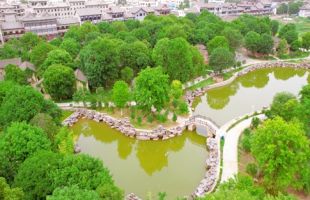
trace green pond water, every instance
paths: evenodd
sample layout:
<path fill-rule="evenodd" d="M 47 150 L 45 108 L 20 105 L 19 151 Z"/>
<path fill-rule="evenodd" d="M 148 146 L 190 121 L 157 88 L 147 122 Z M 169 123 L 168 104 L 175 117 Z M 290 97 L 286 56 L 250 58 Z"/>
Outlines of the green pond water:
<path fill-rule="evenodd" d="M 117 131 L 110 128 L 103 123 L 99 123 L 89 120 L 82 119 L 72 127 L 77 138 L 77 142 L 81 148 L 82 152 L 101 159 L 106 167 L 110 170 L 117 185 L 124 190 L 126 194 L 133 192 L 144 199 L 150 195 L 156 196 L 158 192 L 167 192 L 169 200 L 191 194 L 204 176 L 205 170 L 205 161 L 207 157 L 207 153 L 204 138 L 192 132 L 186 132 L 181 136 L 165 141 L 137 141 L 122 135 Z M 296 70 L 289 68 L 275 68 L 271 69 L 261 69 L 238 78 L 232 83 L 224 87 L 208 91 L 206 95 L 202 97 L 194 112 L 200 114 L 210 117 L 216 122 L 221 125 L 234 118 L 261 108 L 270 104 L 274 95 L 278 92 L 287 91 L 297 94 L 301 87 L 310 81 L 309 71 L 301 70 Z"/>
<path fill-rule="evenodd" d="M 191 194 L 195 189 L 204 175 L 205 171 L 205 161 L 207 158 L 207 154 L 205 142 L 205 138 L 193 132 L 186 132 L 181 136 L 165 141 L 139 141 L 124 136 L 117 131 L 112 129 L 103 123 L 99 123 L 89 120 L 81 119 L 78 123 L 73 126 L 73 131 L 80 136 L 77 141 L 83 152 L 103 160 L 105 166 L 110 170 L 117 185 L 124 190 L 126 194 L 133 192 L 144 199 L 149 195 L 156 196 L 158 192 L 167 192 L 169 199 L 173 199 Z"/>
<path fill-rule="evenodd" d="M 198 104 L 195 109 L 195 114 L 198 114 L 212 118 L 218 125 L 222 125 L 235 118 L 260 109 L 264 107 L 269 106 L 273 98 L 276 93 L 286 91 L 298 95 L 300 89 L 310 81 L 309 71 L 300 69 L 286 68 L 270 68 L 268 69 L 260 69 L 249 73 L 243 76 L 239 77 L 229 85 L 210 90 L 205 95 L 201 97 Z"/>

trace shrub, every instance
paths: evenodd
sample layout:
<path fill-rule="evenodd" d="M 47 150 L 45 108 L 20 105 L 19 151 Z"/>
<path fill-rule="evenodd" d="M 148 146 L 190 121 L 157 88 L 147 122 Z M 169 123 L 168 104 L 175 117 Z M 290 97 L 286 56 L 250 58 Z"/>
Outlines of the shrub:
<path fill-rule="evenodd" d="M 242 149 L 247 152 L 250 152 L 251 150 L 251 136 L 249 135 L 244 135 L 241 142 Z"/>
<path fill-rule="evenodd" d="M 147 121 L 150 123 L 152 123 L 154 119 L 151 113 L 149 116 L 148 114 Z"/>
<path fill-rule="evenodd" d="M 180 103 L 178 108 L 178 112 L 181 114 L 187 114 L 189 112 L 187 104 L 183 101 L 181 102 Z"/>
<path fill-rule="evenodd" d="M 257 175 L 258 169 L 257 165 L 255 163 L 251 163 L 247 165 L 246 168 L 246 172 L 252 176 L 253 177 L 255 177 Z"/>
<path fill-rule="evenodd" d="M 177 119 L 177 116 L 174 112 L 173 114 L 173 118 L 172 119 L 175 123 Z"/>
<path fill-rule="evenodd" d="M 252 118 L 251 126 L 254 128 L 257 128 L 260 123 L 260 119 L 256 117 Z"/>
<path fill-rule="evenodd" d="M 157 116 L 157 120 L 162 123 L 165 123 L 167 120 L 167 116 L 162 114 L 158 114 Z"/>
<path fill-rule="evenodd" d="M 140 116 L 138 116 L 137 121 L 138 125 L 141 125 L 142 123 L 142 117 Z"/>
<path fill-rule="evenodd" d="M 173 99 L 173 102 L 172 103 L 174 108 L 177 108 L 179 104 L 179 103 L 178 99 Z"/>
<path fill-rule="evenodd" d="M 136 116 L 136 111 L 133 107 L 131 110 L 130 117 L 133 121 L 134 120 Z"/>

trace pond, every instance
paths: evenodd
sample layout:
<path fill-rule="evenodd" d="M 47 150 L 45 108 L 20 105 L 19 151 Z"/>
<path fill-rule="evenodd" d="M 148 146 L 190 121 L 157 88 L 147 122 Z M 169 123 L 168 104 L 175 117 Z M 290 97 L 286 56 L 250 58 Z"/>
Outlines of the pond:
<path fill-rule="evenodd" d="M 222 87 L 210 90 L 204 96 L 200 97 L 200 101 L 197 105 L 194 113 L 197 114 L 209 117 L 219 125 L 222 125 L 235 118 L 260 109 L 270 105 L 275 94 L 279 92 L 287 91 L 297 95 L 303 85 L 306 85 L 310 80 L 309 71 L 300 69 L 286 68 L 268 68 L 266 69 L 259 69 L 237 78 L 237 79 L 230 84 Z"/>
<path fill-rule="evenodd" d="M 124 189 L 126 194 L 133 192 L 145 200 L 149 195 L 156 196 L 158 192 L 166 192 L 168 199 L 173 199 L 191 194 L 195 189 L 203 177 L 205 172 L 205 162 L 207 158 L 206 144 L 206 139 L 193 132 L 186 132 L 182 135 L 165 141 L 140 141 L 127 137 L 115 130 L 102 123 L 98 123 L 91 120 L 82 119 L 72 127 L 73 132 L 79 136 L 77 141 L 83 152 L 103 160 L 104 165 L 110 170 L 116 183 L 120 188 Z"/>
<path fill-rule="evenodd" d="M 169 200 L 191 194 L 205 174 L 205 161 L 207 157 L 205 138 L 198 135 L 192 132 L 186 132 L 181 136 L 164 141 L 139 141 L 127 137 L 115 130 L 102 123 L 98 123 L 90 120 L 82 119 L 72 127 L 77 138 L 77 142 L 81 148 L 82 152 L 101 159 L 106 167 L 110 170 L 117 185 L 124 190 L 126 194 L 133 192 L 144 199 L 150 196 L 156 196 L 158 192 L 167 192 Z M 310 81 L 309 71 L 286 68 L 275 68 L 271 69 L 260 69 L 238 78 L 233 82 L 226 86 L 208 91 L 205 96 L 201 97 L 200 102 L 195 109 L 195 113 L 210 117 L 217 123 L 221 125 L 234 118 L 256 110 L 269 105 L 272 101 L 273 96 L 278 92 L 287 91 L 297 94 L 303 85 Z"/>

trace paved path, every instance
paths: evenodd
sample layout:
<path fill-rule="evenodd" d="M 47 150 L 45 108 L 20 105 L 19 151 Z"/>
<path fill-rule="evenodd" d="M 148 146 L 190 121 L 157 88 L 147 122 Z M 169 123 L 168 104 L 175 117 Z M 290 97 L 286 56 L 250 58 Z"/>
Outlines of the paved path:
<path fill-rule="evenodd" d="M 224 182 L 231 178 L 233 178 L 238 172 L 238 144 L 239 138 L 244 129 L 245 129 L 250 126 L 253 117 L 250 118 L 245 120 L 241 122 L 227 132 L 226 131 L 230 125 L 234 123 L 235 119 L 222 126 L 220 130 L 220 134 L 224 135 L 225 139 L 225 141 L 223 151 L 223 164 L 221 182 Z M 255 117 L 257 117 L 264 120 L 265 116 L 263 115 L 259 115 Z"/>

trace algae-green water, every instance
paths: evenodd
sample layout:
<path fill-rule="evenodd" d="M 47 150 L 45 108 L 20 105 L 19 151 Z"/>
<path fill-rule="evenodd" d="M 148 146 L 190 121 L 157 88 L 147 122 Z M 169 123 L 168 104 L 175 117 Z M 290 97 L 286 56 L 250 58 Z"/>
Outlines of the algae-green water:
<path fill-rule="evenodd" d="M 71 128 L 77 136 L 77 142 L 80 146 L 83 153 L 89 154 L 102 160 L 105 166 L 110 170 L 117 185 L 124 190 L 126 194 L 133 192 L 144 199 L 151 195 L 154 200 L 158 192 L 166 192 L 169 200 L 191 194 L 204 176 L 205 170 L 205 161 L 207 157 L 207 153 L 204 138 L 192 132 L 186 132 L 181 136 L 164 141 L 139 141 L 127 137 L 103 124 L 88 120 L 82 119 Z M 309 71 L 289 68 L 273 68 L 271 69 L 260 69 L 238 78 L 233 82 L 226 86 L 208 91 L 205 96 L 201 97 L 201 101 L 195 109 L 195 113 L 201 114 L 210 117 L 220 125 L 232 119 L 261 108 L 265 106 L 269 106 L 272 101 L 273 96 L 278 92 L 287 91 L 297 95 L 303 85 L 310 81 Z"/>
<path fill-rule="evenodd" d="M 310 81 L 309 71 L 301 69 L 285 68 L 267 68 L 265 69 L 259 69 L 239 77 L 230 84 L 222 87 L 210 90 L 204 96 L 200 97 L 200 101 L 196 107 L 194 113 L 212 118 L 218 125 L 222 125 L 235 118 L 269 106 L 275 94 L 279 92 L 291 92 L 297 96 L 303 85 Z"/>
<path fill-rule="evenodd" d="M 193 132 L 186 131 L 183 135 L 164 141 L 139 141 L 125 136 L 113 129 L 103 123 L 99 123 L 89 120 L 82 119 L 72 127 L 74 133 L 79 135 L 77 142 L 81 148 L 82 152 L 98 158 L 102 160 L 104 164 L 111 172 L 116 184 L 125 191 L 126 194 L 133 192 L 144 199 L 151 195 L 155 200 L 158 192 L 166 192 L 168 199 L 173 199 L 186 195 L 190 195 L 198 185 L 200 181 L 203 177 L 205 172 L 205 162 L 207 158 L 206 144 L 206 139 Z"/>

